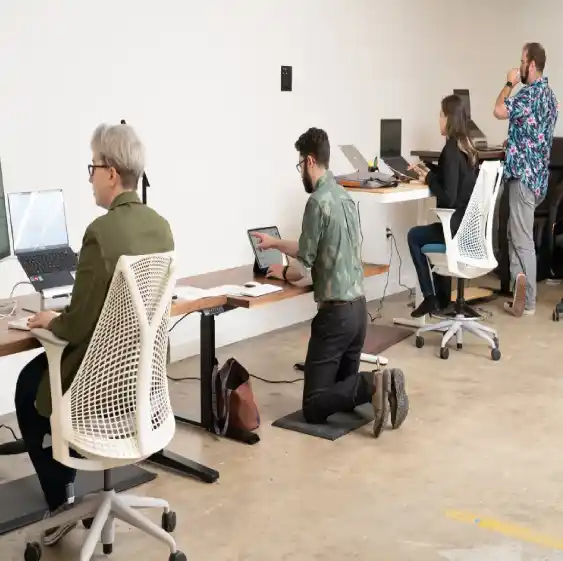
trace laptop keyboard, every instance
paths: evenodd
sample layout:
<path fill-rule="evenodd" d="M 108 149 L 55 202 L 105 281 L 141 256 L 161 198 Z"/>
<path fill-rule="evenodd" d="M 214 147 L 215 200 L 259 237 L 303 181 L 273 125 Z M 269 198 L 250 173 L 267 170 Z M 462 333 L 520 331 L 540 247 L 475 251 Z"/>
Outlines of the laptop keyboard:
<path fill-rule="evenodd" d="M 61 271 L 73 271 L 76 269 L 77 259 L 75 254 L 69 249 L 62 249 L 59 251 L 55 250 L 37 254 L 24 256 L 20 256 L 20 261 L 25 268 L 28 275 L 35 275 L 46 274 Z"/>

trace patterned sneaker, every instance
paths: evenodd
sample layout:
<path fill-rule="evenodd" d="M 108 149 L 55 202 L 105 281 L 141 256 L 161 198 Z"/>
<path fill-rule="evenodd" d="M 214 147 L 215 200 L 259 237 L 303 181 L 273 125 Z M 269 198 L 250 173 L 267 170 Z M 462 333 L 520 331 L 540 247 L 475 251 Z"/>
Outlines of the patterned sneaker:
<path fill-rule="evenodd" d="M 42 539 L 43 545 L 48 547 L 53 546 L 57 543 L 74 528 L 76 527 L 77 523 L 76 521 L 71 521 L 48 529 L 43 532 Z M 73 505 L 65 503 L 52 512 L 47 512 L 44 518 L 45 519 L 55 516 L 71 508 Z"/>
<path fill-rule="evenodd" d="M 389 414 L 389 396 L 391 389 L 391 377 L 388 371 L 386 370 L 382 372 L 374 372 L 374 392 L 372 395 L 372 403 L 374 414 L 374 419 L 373 432 L 375 437 L 378 438 L 386 425 Z"/>
<path fill-rule="evenodd" d="M 514 289 L 513 302 L 505 302 L 504 307 L 505 311 L 517 317 L 521 317 L 523 315 L 525 308 L 526 278 L 522 272 L 517 274 Z"/>
<path fill-rule="evenodd" d="M 397 429 L 404 423 L 409 411 L 409 399 L 406 390 L 405 377 L 403 373 L 400 369 L 391 369 L 390 373 L 391 379 L 391 390 L 389 394 L 389 398 L 391 418 L 392 428 Z"/>

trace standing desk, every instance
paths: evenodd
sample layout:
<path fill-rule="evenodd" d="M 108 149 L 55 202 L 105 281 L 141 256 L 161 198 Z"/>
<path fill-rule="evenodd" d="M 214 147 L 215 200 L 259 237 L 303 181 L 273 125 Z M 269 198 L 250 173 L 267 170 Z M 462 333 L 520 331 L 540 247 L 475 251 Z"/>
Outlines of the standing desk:
<path fill-rule="evenodd" d="M 424 183 L 413 181 L 409 183 L 399 183 L 397 187 L 373 188 L 368 188 L 362 187 L 360 182 L 356 181 L 340 180 L 338 182 L 351 193 L 367 193 L 371 195 L 375 204 L 392 204 L 413 201 L 417 201 L 417 224 L 422 224 L 426 223 L 426 216 L 424 200 L 428 199 L 431 195 L 429 188 Z M 423 326 L 426 321 L 424 317 L 419 319 L 405 318 L 393 318 L 393 323 L 404 326 L 417 328 Z M 422 295 L 417 281 L 415 289 L 416 305 L 419 305 L 422 300 Z"/>

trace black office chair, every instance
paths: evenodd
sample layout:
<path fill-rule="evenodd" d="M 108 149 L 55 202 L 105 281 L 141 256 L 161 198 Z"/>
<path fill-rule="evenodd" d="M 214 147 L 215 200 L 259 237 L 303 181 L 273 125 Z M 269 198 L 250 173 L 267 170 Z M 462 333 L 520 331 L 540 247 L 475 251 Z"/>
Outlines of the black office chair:
<path fill-rule="evenodd" d="M 554 258 L 556 249 L 555 239 L 563 225 L 563 137 L 555 137 L 553 143 L 551 152 L 549 184 L 546 199 L 536 208 L 534 220 L 534 236 L 537 260 L 537 280 L 541 281 L 547 278 L 556 278 L 563 275 L 563 271 L 557 265 Z"/>

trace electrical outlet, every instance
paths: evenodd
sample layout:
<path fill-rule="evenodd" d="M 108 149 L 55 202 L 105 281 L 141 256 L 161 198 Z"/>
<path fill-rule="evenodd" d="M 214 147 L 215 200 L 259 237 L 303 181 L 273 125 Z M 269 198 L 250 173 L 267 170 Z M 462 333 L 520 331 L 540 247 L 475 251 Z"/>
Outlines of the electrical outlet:
<path fill-rule="evenodd" d="M 386 237 L 387 239 L 391 238 L 393 234 L 392 233 L 391 229 L 388 226 L 386 229 Z"/>
<path fill-rule="evenodd" d="M 285 66 L 281 65 L 281 91 L 292 91 L 292 66 Z"/>

